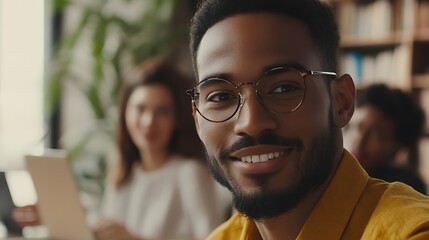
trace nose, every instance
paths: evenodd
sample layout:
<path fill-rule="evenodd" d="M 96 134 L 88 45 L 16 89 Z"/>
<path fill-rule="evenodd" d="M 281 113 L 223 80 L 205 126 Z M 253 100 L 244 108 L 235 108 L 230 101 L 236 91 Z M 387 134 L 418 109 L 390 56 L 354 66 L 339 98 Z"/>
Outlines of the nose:
<path fill-rule="evenodd" d="M 272 114 L 263 107 L 258 100 L 255 92 L 251 86 L 249 86 L 246 93 L 248 93 L 246 99 L 243 94 L 243 102 L 237 114 L 238 114 L 237 119 L 235 123 L 234 130 L 236 134 L 241 135 L 257 136 L 261 133 L 267 130 L 272 130 L 276 129 L 278 125 L 277 121 Z M 244 91 L 241 93 L 245 93 Z"/>
<path fill-rule="evenodd" d="M 149 127 L 153 125 L 155 121 L 155 114 L 152 112 L 146 111 L 148 112 L 146 112 L 140 116 L 140 124 L 145 127 Z"/>

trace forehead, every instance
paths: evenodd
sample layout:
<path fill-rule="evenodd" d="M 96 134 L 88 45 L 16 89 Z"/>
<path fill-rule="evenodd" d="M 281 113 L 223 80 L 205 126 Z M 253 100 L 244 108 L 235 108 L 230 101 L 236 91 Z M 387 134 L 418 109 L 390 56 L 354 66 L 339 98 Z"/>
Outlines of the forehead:
<path fill-rule="evenodd" d="M 308 27 L 300 21 L 285 15 L 269 13 L 252 13 L 235 15 L 219 22 L 209 29 L 203 37 L 201 41 L 196 60 L 199 74 L 199 80 L 203 79 L 208 75 L 217 74 L 233 73 L 238 69 L 245 69 L 249 71 L 249 75 L 258 73 L 268 66 L 278 64 L 290 62 L 299 64 L 311 70 L 317 70 L 320 68 L 319 55 L 312 40 Z"/>
<path fill-rule="evenodd" d="M 395 132 L 395 125 L 394 120 L 384 115 L 380 110 L 372 106 L 369 105 L 356 108 L 353 116 L 349 124 L 354 127 L 358 127 L 361 131 L 365 131 L 368 129 L 377 129 L 382 130 L 388 132 Z"/>
<path fill-rule="evenodd" d="M 160 84 L 147 84 L 149 85 L 144 85 L 136 87 L 129 97 L 128 104 L 132 105 L 136 104 L 155 105 L 172 105 L 173 99 L 172 101 L 172 96 L 168 88 Z"/>
<path fill-rule="evenodd" d="M 394 121 L 393 120 L 385 115 L 385 114 L 376 107 L 370 105 L 366 105 L 361 107 L 356 108 L 352 120 L 354 120 L 358 122 L 375 123 L 379 123 L 381 125 L 386 125 L 388 122 L 389 124 Z"/>

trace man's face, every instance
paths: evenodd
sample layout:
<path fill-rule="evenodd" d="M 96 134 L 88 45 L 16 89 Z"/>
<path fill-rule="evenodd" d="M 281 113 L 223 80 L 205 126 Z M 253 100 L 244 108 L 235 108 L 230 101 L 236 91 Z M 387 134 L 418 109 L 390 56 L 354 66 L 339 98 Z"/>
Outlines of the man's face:
<path fill-rule="evenodd" d="M 392 164 L 393 161 L 398 150 L 401 146 L 396 140 L 395 135 L 395 126 L 393 120 L 385 116 L 381 111 L 374 107 L 367 105 L 356 109 L 354 116 L 344 132 L 345 137 L 348 141 L 348 147 L 364 168 L 370 173 L 378 168 Z"/>
<path fill-rule="evenodd" d="M 327 80 L 320 76 L 308 76 L 305 100 L 296 111 L 286 114 L 276 114 L 268 111 L 258 102 L 253 85 L 244 85 L 239 88 L 245 102 L 233 118 L 221 123 L 214 123 L 206 120 L 193 110 L 199 136 L 206 147 L 210 167 L 216 179 L 232 191 L 236 208 L 250 217 L 258 219 L 276 216 L 296 206 L 300 200 L 326 180 L 333 168 L 333 155 L 335 144 L 330 97 Z M 256 81 L 269 66 L 291 63 L 300 65 L 309 70 L 323 70 L 318 52 L 311 38 L 308 28 L 297 20 L 279 14 L 255 13 L 230 17 L 216 24 L 206 32 L 200 44 L 197 59 L 199 81 L 214 75 L 222 75 L 235 84 Z M 246 162 L 241 160 L 250 157 L 257 160 L 268 157 L 273 159 L 263 162 Z"/>

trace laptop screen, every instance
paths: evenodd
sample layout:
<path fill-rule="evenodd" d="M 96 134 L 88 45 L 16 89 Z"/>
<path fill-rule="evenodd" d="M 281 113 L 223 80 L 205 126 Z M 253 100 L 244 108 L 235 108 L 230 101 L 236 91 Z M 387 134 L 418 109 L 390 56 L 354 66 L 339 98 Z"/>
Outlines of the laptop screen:
<path fill-rule="evenodd" d="M 30 173 L 34 184 L 38 199 L 37 207 L 42 221 L 49 231 L 49 236 L 54 239 L 75 240 L 94 240 L 92 232 L 86 222 L 86 217 L 84 209 L 80 202 L 79 192 L 72 169 L 67 160 L 64 156 L 55 156 L 47 154 L 42 156 L 30 155 L 25 156 L 27 169 Z"/>

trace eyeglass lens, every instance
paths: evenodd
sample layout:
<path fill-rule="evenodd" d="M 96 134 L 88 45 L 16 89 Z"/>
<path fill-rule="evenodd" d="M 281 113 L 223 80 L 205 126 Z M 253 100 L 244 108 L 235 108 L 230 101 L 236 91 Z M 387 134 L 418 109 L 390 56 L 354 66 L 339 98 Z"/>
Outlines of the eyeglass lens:
<path fill-rule="evenodd" d="M 304 78 L 298 70 L 281 68 L 269 71 L 265 74 L 255 83 L 254 83 L 259 101 L 268 110 L 277 113 L 286 113 L 291 112 L 297 109 L 304 99 L 306 86 Z M 195 97 L 195 102 L 197 109 L 202 116 L 210 121 L 221 122 L 230 118 L 236 113 L 240 106 L 240 94 L 238 87 L 232 83 L 226 80 L 217 78 L 213 78 L 202 81 L 196 86 Z"/>

